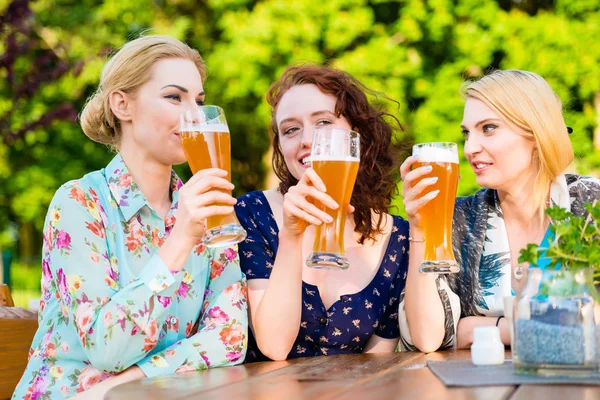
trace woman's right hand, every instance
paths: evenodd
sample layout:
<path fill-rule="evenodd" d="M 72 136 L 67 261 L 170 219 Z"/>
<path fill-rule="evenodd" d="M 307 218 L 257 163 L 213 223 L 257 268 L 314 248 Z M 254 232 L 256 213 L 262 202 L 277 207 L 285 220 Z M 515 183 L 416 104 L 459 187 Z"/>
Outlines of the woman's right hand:
<path fill-rule="evenodd" d="M 425 189 L 437 182 L 438 177 L 432 177 L 422 178 L 431 173 L 432 168 L 428 165 L 411 170 L 412 165 L 418 161 L 417 157 L 409 156 L 400 167 L 400 171 L 402 182 L 402 191 L 403 201 L 408 220 L 412 229 L 422 229 L 420 216 L 419 212 L 422 207 L 438 195 L 439 190 L 432 191 L 424 195 L 421 195 Z"/>
<path fill-rule="evenodd" d="M 297 185 L 290 187 L 288 191 L 284 196 L 283 207 L 283 230 L 288 234 L 295 236 L 302 236 L 309 224 L 318 225 L 332 222 L 333 218 L 313 204 L 311 200 L 321 203 L 331 209 L 336 209 L 340 206 L 326 193 L 326 188 L 322 180 L 312 168 L 308 168 Z"/>
<path fill-rule="evenodd" d="M 194 244 L 203 239 L 205 232 L 205 224 L 206 218 L 214 216 L 230 214 L 234 212 L 233 206 L 238 201 L 229 194 L 235 186 L 226 179 L 227 174 L 226 170 L 213 168 L 200 171 L 193 175 L 191 179 L 179 189 L 179 195 L 177 217 L 174 230 L 180 233 L 184 238 L 192 240 Z"/>

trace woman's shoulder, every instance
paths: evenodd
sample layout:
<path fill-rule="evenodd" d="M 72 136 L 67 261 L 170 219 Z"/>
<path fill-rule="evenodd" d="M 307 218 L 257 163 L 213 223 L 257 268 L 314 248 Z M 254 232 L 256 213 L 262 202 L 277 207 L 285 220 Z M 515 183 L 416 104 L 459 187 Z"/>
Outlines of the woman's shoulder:
<path fill-rule="evenodd" d="M 73 201 L 87 207 L 87 201 L 92 201 L 98 204 L 105 195 L 104 190 L 108 191 L 108 187 L 106 184 L 102 185 L 101 183 L 104 182 L 102 170 L 98 170 L 89 173 L 78 179 L 71 180 L 66 182 L 59 187 L 55 193 L 53 198 L 52 203 L 68 203 Z"/>

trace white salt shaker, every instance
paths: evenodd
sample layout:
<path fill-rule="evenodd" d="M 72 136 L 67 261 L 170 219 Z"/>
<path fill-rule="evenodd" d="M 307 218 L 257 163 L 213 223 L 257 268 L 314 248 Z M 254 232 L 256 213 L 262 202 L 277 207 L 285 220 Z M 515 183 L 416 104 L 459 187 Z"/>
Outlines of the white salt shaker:
<path fill-rule="evenodd" d="M 479 326 L 474 328 L 473 333 L 474 340 L 471 349 L 471 356 L 473 364 L 478 365 L 498 365 L 504 363 L 504 346 L 501 340 L 499 328 L 495 326 Z"/>

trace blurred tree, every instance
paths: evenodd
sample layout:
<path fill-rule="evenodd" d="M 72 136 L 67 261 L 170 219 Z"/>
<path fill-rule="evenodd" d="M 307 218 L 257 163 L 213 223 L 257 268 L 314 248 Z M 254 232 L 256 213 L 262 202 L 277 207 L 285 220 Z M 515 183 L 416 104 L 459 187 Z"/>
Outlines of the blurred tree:
<path fill-rule="evenodd" d="M 459 128 L 464 101 L 459 93 L 462 83 L 493 68 L 529 69 L 544 76 L 565 102 L 567 124 L 575 128 L 572 138 L 577 157 L 574 167 L 578 172 L 597 175 L 600 170 L 600 48 L 600 2 L 593 0 L 331 0 L 326 2 L 271 0 L 208 0 L 202 3 L 191 0 L 83 0 L 75 3 L 67 0 L 0 0 L 0 178 L 0 231 L 10 222 L 39 229 L 53 191 L 63 182 L 105 165 L 111 155 L 104 149 L 86 139 L 74 121 L 74 113 L 82 108 L 85 99 L 95 88 L 107 54 L 127 40 L 145 32 L 172 35 L 198 48 L 208 63 L 207 102 L 224 106 L 233 136 L 233 176 L 237 194 L 262 187 L 269 167 L 264 162 L 269 149 L 268 124 L 270 116 L 264 97 L 269 86 L 289 64 L 303 62 L 327 63 L 348 71 L 374 90 L 381 91 L 399 102 L 400 106 L 381 98 L 373 99 L 401 119 L 406 129 L 395 139 L 410 143 L 428 141 L 464 142 Z M 459 193 L 470 194 L 477 190 L 473 173 L 463 160 Z M 184 178 L 190 175 L 186 165 L 176 169 Z"/>

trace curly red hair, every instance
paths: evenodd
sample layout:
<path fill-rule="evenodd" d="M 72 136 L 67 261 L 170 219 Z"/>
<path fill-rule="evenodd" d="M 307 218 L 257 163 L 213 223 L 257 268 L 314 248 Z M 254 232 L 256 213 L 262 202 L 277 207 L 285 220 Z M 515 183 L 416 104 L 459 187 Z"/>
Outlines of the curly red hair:
<path fill-rule="evenodd" d="M 343 116 L 350 124 L 352 129 L 360 133 L 361 160 L 357 178 L 350 203 L 355 207 L 354 218 L 356 227 L 355 231 L 362 235 L 358 243 L 363 244 L 366 239 L 374 240 L 376 235 L 383 233 L 383 215 L 389 211 L 393 192 L 396 188 L 396 173 L 399 147 L 393 142 L 394 132 L 403 128 L 396 117 L 370 104 L 367 98 L 367 93 L 389 99 L 379 93 L 371 91 L 355 78 L 345 72 L 324 66 L 311 65 L 289 66 L 279 80 L 272 84 L 267 94 L 267 100 L 271 108 L 272 117 L 270 126 L 272 134 L 272 144 L 273 152 L 272 165 L 275 173 L 280 180 L 279 191 L 283 194 L 299 182 L 290 172 L 285 162 L 281 148 L 275 115 L 282 97 L 292 87 L 305 84 L 315 84 L 321 92 L 334 96 L 336 100 L 335 113 L 337 117 Z M 373 220 L 371 210 L 379 217 Z M 394 125 L 387 122 L 386 116 L 393 121 Z"/>

